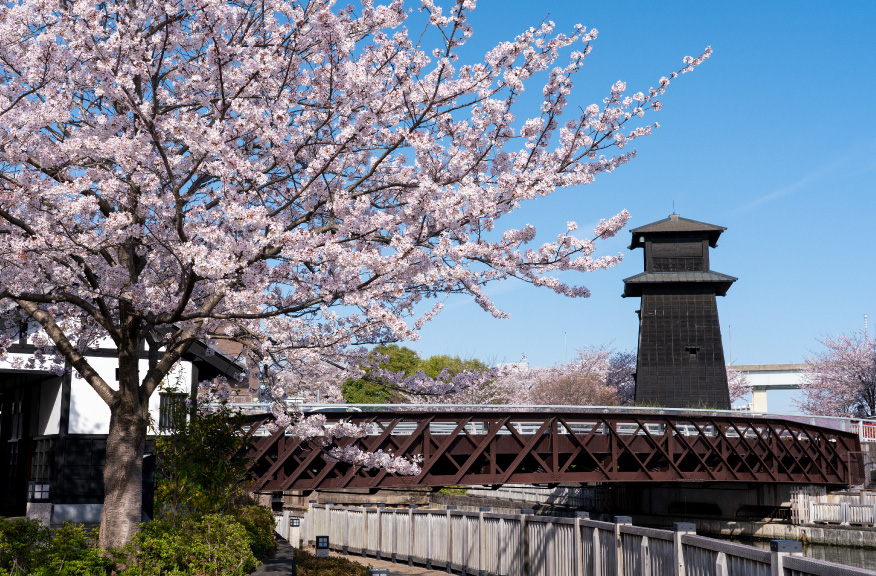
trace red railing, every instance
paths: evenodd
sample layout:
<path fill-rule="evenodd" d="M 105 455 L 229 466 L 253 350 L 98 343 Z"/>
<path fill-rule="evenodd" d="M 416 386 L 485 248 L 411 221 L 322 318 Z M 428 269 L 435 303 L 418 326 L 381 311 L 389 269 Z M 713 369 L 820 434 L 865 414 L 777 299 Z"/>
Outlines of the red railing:
<path fill-rule="evenodd" d="M 865 420 L 854 421 L 854 419 L 851 424 L 851 429 L 853 433 L 858 434 L 861 443 L 876 442 L 876 422 Z"/>

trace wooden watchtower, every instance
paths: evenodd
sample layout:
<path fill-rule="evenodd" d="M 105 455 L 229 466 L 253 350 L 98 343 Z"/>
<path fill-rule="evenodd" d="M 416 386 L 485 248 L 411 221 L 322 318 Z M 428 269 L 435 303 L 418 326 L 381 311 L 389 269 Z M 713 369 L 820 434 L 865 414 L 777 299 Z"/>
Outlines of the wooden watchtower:
<path fill-rule="evenodd" d="M 631 230 L 632 240 L 629 249 L 644 248 L 645 269 L 643 273 L 625 279 L 624 297 L 641 297 L 635 398 L 637 404 L 676 407 L 730 409 L 725 363 L 717 309 L 716 296 L 724 296 L 736 278 L 710 270 L 708 249 L 716 247 L 718 237 L 727 228 L 687 219 L 673 213 L 668 218 Z"/>

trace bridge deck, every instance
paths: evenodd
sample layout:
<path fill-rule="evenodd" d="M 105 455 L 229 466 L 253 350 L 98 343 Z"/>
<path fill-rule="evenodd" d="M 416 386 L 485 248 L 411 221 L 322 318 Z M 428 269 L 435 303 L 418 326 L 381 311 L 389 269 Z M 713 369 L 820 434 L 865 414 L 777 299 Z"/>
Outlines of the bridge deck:
<path fill-rule="evenodd" d="M 253 490 L 322 489 L 465 485 L 497 485 L 510 483 L 719 481 L 847 485 L 850 481 L 850 454 L 861 449 L 855 434 L 788 420 L 718 414 L 600 413 L 573 412 L 561 413 L 483 411 L 467 413 L 388 411 L 339 414 L 325 414 L 330 421 L 345 420 L 368 426 L 370 433 L 363 438 L 346 440 L 366 451 L 380 450 L 402 456 L 422 456 L 422 473 L 416 476 L 398 476 L 327 459 L 316 441 L 303 441 L 287 432 L 258 436 L 268 422 L 267 416 L 252 416 L 255 439 L 249 451 L 250 468 L 256 479 Z"/>

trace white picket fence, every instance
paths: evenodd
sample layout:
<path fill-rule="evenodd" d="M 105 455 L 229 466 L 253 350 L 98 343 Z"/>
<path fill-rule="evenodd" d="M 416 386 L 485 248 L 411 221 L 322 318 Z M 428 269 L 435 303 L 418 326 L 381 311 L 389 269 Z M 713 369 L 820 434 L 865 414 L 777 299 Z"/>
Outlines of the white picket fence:
<path fill-rule="evenodd" d="M 792 523 L 799 524 L 830 523 L 846 525 L 876 526 L 876 492 L 862 492 L 855 494 L 827 494 L 823 488 L 807 487 L 793 490 L 791 495 L 792 507 Z"/>
<path fill-rule="evenodd" d="M 312 504 L 302 523 L 304 542 L 312 544 L 316 535 L 328 535 L 331 548 L 340 552 L 366 555 L 398 562 L 416 563 L 466 574 L 495 576 L 875 576 L 874 572 L 787 554 L 779 550 L 773 552 L 696 535 L 693 524 L 677 523 L 675 531 L 633 526 L 627 517 L 617 517 L 615 523 L 596 521 L 585 517 L 565 518 L 452 510 L 354 508 Z"/>
<path fill-rule="evenodd" d="M 601 503 L 599 499 L 600 494 L 596 487 L 564 487 L 560 486 L 551 488 L 528 485 L 505 485 L 496 489 L 466 487 L 466 493 L 470 496 L 508 500 L 591 509 L 599 508 Z"/>

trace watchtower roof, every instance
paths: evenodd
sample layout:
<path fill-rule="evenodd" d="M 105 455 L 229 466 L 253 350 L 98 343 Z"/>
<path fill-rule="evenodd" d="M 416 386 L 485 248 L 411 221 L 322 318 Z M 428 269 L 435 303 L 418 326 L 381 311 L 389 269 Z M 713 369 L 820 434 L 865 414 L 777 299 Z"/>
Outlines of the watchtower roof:
<path fill-rule="evenodd" d="M 714 287 L 716 295 L 725 296 L 730 287 L 738 278 L 712 271 L 703 272 L 695 271 L 683 271 L 681 272 L 644 272 L 623 280 L 625 285 L 623 297 L 637 297 L 642 295 L 643 285 L 692 284 L 707 284 Z"/>
<path fill-rule="evenodd" d="M 644 245 L 641 239 L 641 235 L 664 234 L 668 235 L 680 233 L 704 233 L 708 238 L 711 247 L 716 247 L 718 237 L 727 228 L 682 217 L 677 214 L 671 214 L 666 218 L 631 230 L 632 240 L 630 250 Z"/>

